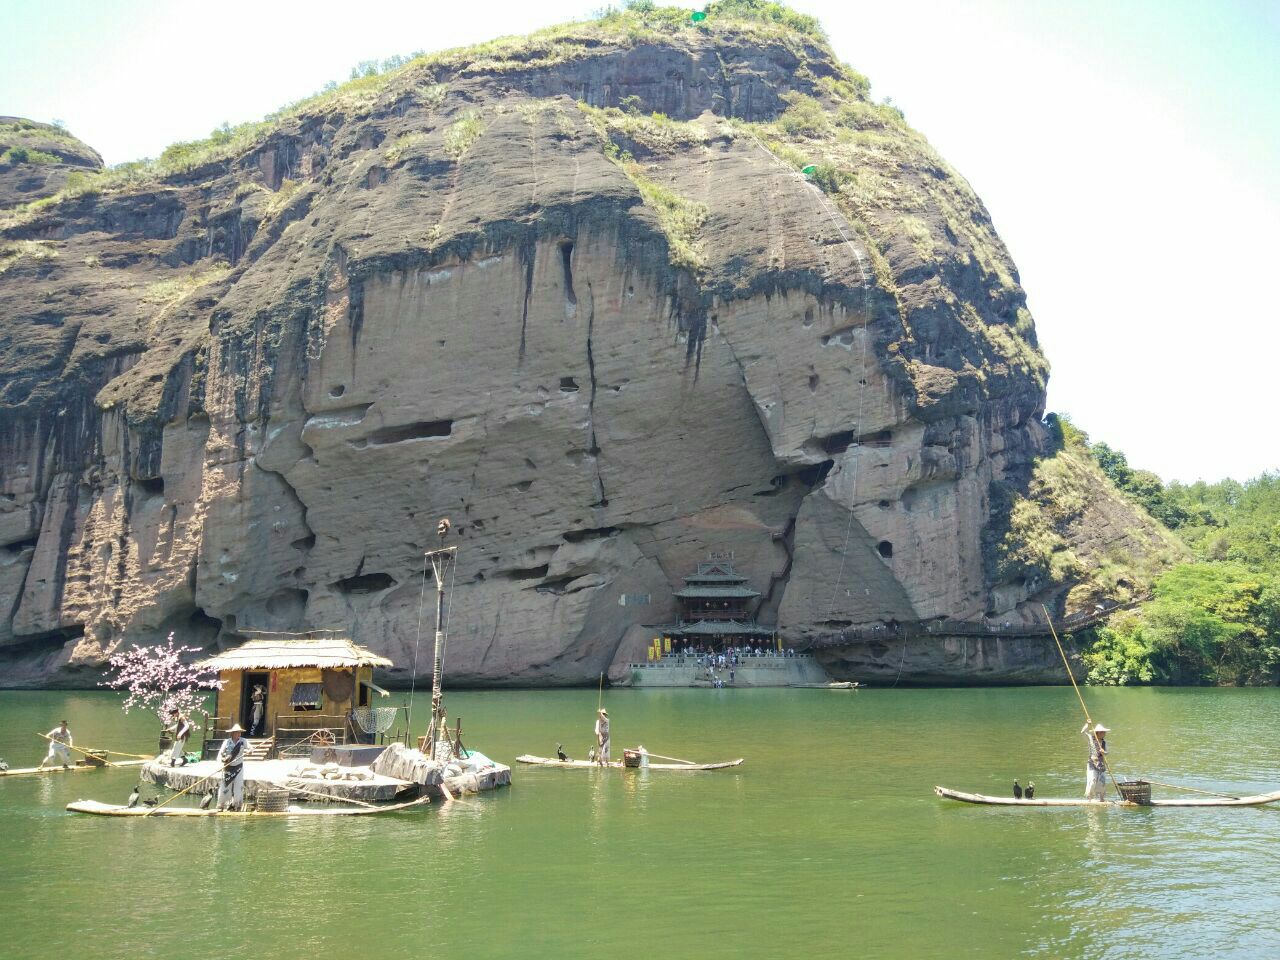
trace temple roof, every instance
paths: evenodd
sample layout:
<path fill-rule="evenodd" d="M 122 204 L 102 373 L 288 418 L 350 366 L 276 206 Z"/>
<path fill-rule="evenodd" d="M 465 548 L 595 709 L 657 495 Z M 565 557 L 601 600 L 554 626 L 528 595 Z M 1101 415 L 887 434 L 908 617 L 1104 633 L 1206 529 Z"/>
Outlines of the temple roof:
<path fill-rule="evenodd" d="M 239 647 L 221 653 L 202 661 L 200 665 L 217 670 L 271 670 L 303 667 L 336 668 L 363 667 L 392 667 L 392 661 L 356 644 L 347 637 L 331 631 L 315 631 L 306 634 L 265 633 L 254 636 Z"/>
<path fill-rule="evenodd" d="M 772 636 L 775 628 L 767 627 L 752 623 L 733 620 L 717 621 L 705 620 L 690 624 L 673 625 L 661 628 L 667 635 L 676 636 L 736 635 Z"/>
<path fill-rule="evenodd" d="M 750 599 L 760 596 L 758 592 L 745 587 L 724 585 L 694 585 L 678 591 L 673 595 L 682 598 L 735 599 Z"/>
<path fill-rule="evenodd" d="M 738 575 L 731 573 L 701 573 L 683 578 L 687 584 L 693 584 L 706 583 L 710 584 L 719 583 L 742 583 L 747 581 L 746 577 Z"/>

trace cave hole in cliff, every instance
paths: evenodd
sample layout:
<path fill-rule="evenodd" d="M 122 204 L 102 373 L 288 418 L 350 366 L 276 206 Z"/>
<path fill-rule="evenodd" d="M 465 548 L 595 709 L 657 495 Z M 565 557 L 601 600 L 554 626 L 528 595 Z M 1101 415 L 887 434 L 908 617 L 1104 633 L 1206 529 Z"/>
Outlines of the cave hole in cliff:
<path fill-rule="evenodd" d="M 571 260 L 574 247 L 573 240 L 563 240 L 559 246 L 563 275 L 564 288 L 567 301 L 572 305 L 577 305 L 577 297 L 574 289 Z"/>
<path fill-rule="evenodd" d="M 867 435 L 859 439 L 860 444 L 861 443 L 877 446 L 886 446 L 891 444 L 893 438 L 892 431 L 888 429 L 884 429 Z"/>
<path fill-rule="evenodd" d="M 844 453 L 853 442 L 855 435 L 853 430 L 835 432 L 821 439 L 821 449 L 828 454 Z"/>
<path fill-rule="evenodd" d="M 313 533 L 295 540 L 291 542 L 290 546 L 295 549 L 304 550 L 309 550 L 315 546 L 317 536 Z"/>
<path fill-rule="evenodd" d="M 621 532 L 621 528 L 610 526 L 609 527 L 591 528 L 567 531 L 562 534 L 564 540 L 569 543 L 579 543 L 589 540 L 611 538 Z"/>
<path fill-rule="evenodd" d="M 6 644 L 6 653 L 18 653 L 27 647 L 44 647 L 64 644 L 70 641 L 81 639 L 85 636 L 85 629 L 83 624 L 73 624 L 68 626 L 50 630 L 15 636 L 10 644 Z"/>
<path fill-rule="evenodd" d="M 329 393 L 330 397 L 336 399 L 342 397 L 346 391 L 345 385 L 338 384 L 330 388 Z"/>
<path fill-rule="evenodd" d="M 387 573 L 368 573 L 341 579 L 332 583 L 330 587 L 342 593 L 352 595 L 360 595 L 383 591 L 395 585 L 397 581 Z"/>
<path fill-rule="evenodd" d="M 799 480 L 811 488 L 816 487 L 824 481 L 834 466 L 834 460 L 828 459 L 820 463 L 811 465 L 800 470 L 796 475 Z"/>
<path fill-rule="evenodd" d="M 580 389 L 574 377 L 561 377 L 559 384 L 559 388 L 562 393 L 577 393 Z"/>
<path fill-rule="evenodd" d="M 555 595 L 563 595 L 566 591 L 566 587 L 573 581 L 579 578 L 575 576 L 567 575 L 545 581 L 537 585 L 535 591 L 541 593 L 549 593 Z"/>
<path fill-rule="evenodd" d="M 504 571 L 500 575 L 506 579 L 519 581 L 522 580 L 528 580 L 543 579 L 547 574 L 549 570 L 549 564 L 543 564 L 539 566 L 528 568 L 516 568 Z"/>
<path fill-rule="evenodd" d="M 26 549 L 35 547 L 37 542 L 37 537 L 32 537 L 8 544 L 0 549 L 11 556 L 16 556 Z"/>
<path fill-rule="evenodd" d="M 189 632 L 197 638 L 209 638 L 216 637 L 223 625 L 223 621 L 210 615 L 201 608 L 197 608 L 188 616 L 187 624 Z"/>
<path fill-rule="evenodd" d="M 820 381 L 819 375 L 815 372 L 808 377 L 808 385 L 811 392 L 816 392 Z"/>
<path fill-rule="evenodd" d="M 453 420 L 439 420 L 437 421 L 420 421 L 403 425 L 379 428 L 370 433 L 367 438 L 372 445 L 388 445 L 425 439 L 447 437 L 451 435 Z"/>
<path fill-rule="evenodd" d="M 142 492 L 150 496 L 161 496 L 164 492 L 164 482 L 162 477 L 147 477 L 134 479 L 134 485 Z"/>
<path fill-rule="evenodd" d="M 877 551 L 882 558 L 887 559 L 891 559 L 893 556 L 893 547 L 892 543 L 886 540 L 882 540 L 877 545 Z"/>
<path fill-rule="evenodd" d="M 530 480 L 524 480 L 511 485 L 520 492 L 527 492 L 532 486 L 534 481 Z"/>

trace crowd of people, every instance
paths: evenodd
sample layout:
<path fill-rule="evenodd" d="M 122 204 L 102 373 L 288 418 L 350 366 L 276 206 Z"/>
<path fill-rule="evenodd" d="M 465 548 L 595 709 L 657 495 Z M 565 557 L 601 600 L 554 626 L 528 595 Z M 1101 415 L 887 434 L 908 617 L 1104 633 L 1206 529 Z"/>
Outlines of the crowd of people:
<path fill-rule="evenodd" d="M 692 645 L 686 644 L 683 648 L 676 647 L 666 656 L 696 659 L 699 666 L 723 668 L 737 666 L 746 658 L 792 658 L 798 655 L 793 647 L 780 650 L 771 647 L 747 646 L 728 646 L 720 650 L 702 644 Z"/>

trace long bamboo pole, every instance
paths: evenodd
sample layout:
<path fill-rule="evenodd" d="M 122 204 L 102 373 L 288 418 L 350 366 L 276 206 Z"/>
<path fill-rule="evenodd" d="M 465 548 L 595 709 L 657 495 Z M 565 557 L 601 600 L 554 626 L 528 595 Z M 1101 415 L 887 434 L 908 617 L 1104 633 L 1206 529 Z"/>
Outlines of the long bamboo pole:
<path fill-rule="evenodd" d="M 691 765 L 697 765 L 697 762 L 661 755 L 646 751 L 648 756 L 660 759 Z"/>
<path fill-rule="evenodd" d="M 1052 617 L 1047 607 L 1043 604 L 1041 609 L 1045 612 L 1047 622 L 1058 649 L 1068 676 L 1075 691 L 1086 718 L 1086 727 L 1093 723 L 1086 704 L 1076 682 L 1065 652 L 1052 621 Z M 1123 801 L 1124 798 L 1110 768 L 1106 753 L 1098 744 L 1099 752 L 1108 779 L 1115 787 L 1117 793 Z M 1091 733 L 1095 740 L 1096 736 Z"/>
<path fill-rule="evenodd" d="M 1240 796 L 1216 792 L 1180 785 L 1156 781 L 1144 776 L 1142 779 L 1149 783 L 1160 786 L 1175 789 L 1217 797 L 1235 800 L 1241 799 Z"/>
<path fill-rule="evenodd" d="M 269 783 L 277 788 L 286 790 L 292 793 L 299 793 L 320 798 L 332 802 L 346 802 L 373 809 L 380 809 L 375 804 L 353 798 L 336 797 L 332 795 L 291 785 L 287 782 L 273 781 L 260 781 L 264 783 Z"/>
<path fill-rule="evenodd" d="M 156 758 L 159 754 L 142 755 L 106 749 L 105 748 L 100 752 L 137 759 L 151 760 Z"/>
<path fill-rule="evenodd" d="M 70 744 L 66 744 L 61 741 L 56 741 L 51 736 L 41 733 L 37 733 L 37 735 L 51 742 L 57 742 L 86 756 L 95 756 L 96 759 L 100 759 L 102 763 L 108 766 L 118 766 L 102 757 L 98 757 L 83 749 Z M 42 759 L 40 767 L 43 767 L 44 763 Z M 142 758 L 146 760 L 151 758 Z"/>
<path fill-rule="evenodd" d="M 1065 666 L 1088 722 L 1092 722 L 1082 696 L 1073 676 L 1062 646 L 1052 622 L 1048 609 L 1042 605 L 1048 619 L 1049 626 L 1059 650 Z M 1217 797 L 1237 800 L 1241 798 L 1234 795 L 1216 792 L 1153 780 L 1148 777 L 1142 777 L 1145 781 L 1154 785 Z M 1103 760 L 1109 777 L 1114 783 L 1114 778 L 1104 753 Z M 1117 793 L 1119 788 L 1117 783 Z"/>
<path fill-rule="evenodd" d="M 186 788 L 164 801 L 149 809 L 143 816 L 147 816 L 170 803 L 200 785 L 214 778 L 224 770 L 227 764 L 224 762 L 212 773 L 194 782 Z"/>

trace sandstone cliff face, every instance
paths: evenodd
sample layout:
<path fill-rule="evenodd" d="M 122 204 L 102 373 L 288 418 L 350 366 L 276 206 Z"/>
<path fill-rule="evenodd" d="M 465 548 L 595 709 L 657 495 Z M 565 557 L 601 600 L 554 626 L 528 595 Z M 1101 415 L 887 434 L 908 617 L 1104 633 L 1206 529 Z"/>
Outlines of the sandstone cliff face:
<path fill-rule="evenodd" d="M 72 172 L 99 171 L 103 166 L 101 157 L 94 150 L 63 130 L 51 125 L 14 117 L 0 116 L 0 209 L 11 208 L 50 197 L 65 187 Z"/>
<path fill-rule="evenodd" d="M 990 562 L 992 534 L 1008 528 L 1009 490 L 1025 490 L 1046 440 L 1042 423 L 1045 369 L 1013 266 L 970 188 L 814 38 L 770 25 L 724 20 L 696 30 L 628 16 L 421 61 L 386 79 L 303 106 L 189 165 L 11 215 L 0 236 L 11 256 L 0 283 L 0 683 L 73 683 L 119 641 L 153 642 L 172 629 L 195 644 L 234 640 L 238 630 L 340 627 L 397 662 L 393 680 L 413 670 L 424 562 L 438 518 L 450 516 L 461 539 L 447 665 L 451 683 L 579 683 L 641 654 L 652 625 L 674 617 L 673 589 L 709 550 L 728 550 L 764 597 L 758 614 L 798 645 L 853 623 L 1030 616 L 1028 598 L 1061 600 L 1074 582 L 1033 583 Z M 816 184 L 795 170 L 814 162 Z"/>

